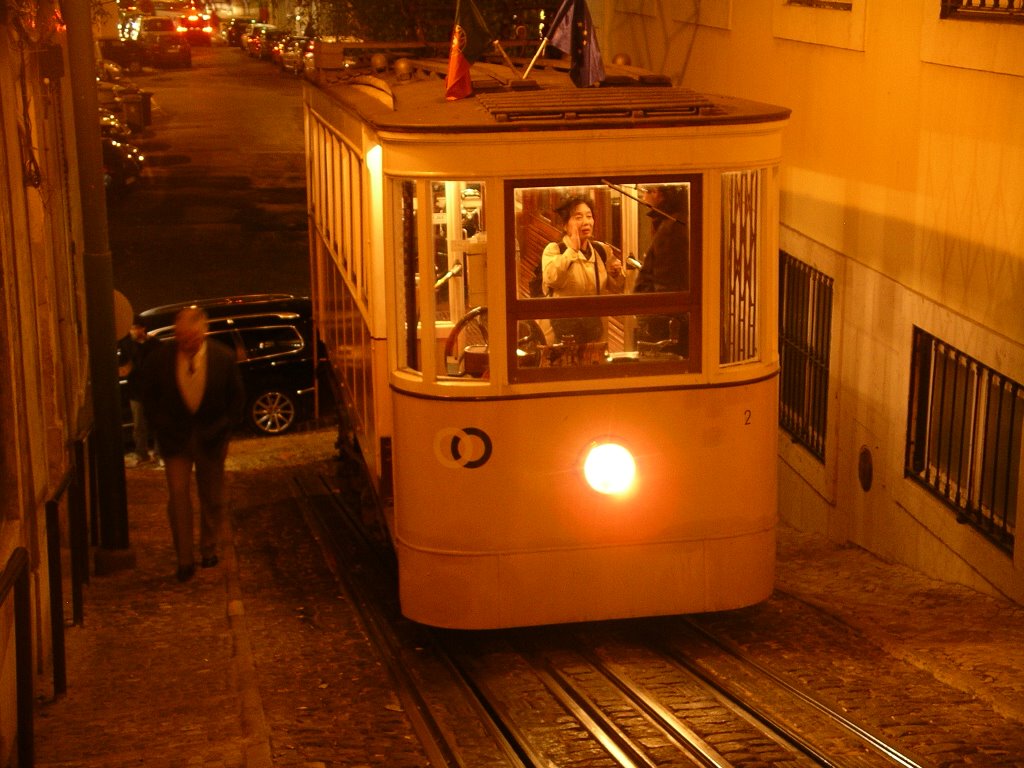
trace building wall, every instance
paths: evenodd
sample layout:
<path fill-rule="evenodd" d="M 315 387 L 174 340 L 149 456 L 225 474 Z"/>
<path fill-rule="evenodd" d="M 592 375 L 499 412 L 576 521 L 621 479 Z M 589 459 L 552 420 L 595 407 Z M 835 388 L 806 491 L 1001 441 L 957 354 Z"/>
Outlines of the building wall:
<path fill-rule="evenodd" d="M 33 18 L 24 17 L 9 4 L 8 14 L 0 14 L 0 425 L 0 569 L 21 546 L 28 552 L 33 660 L 36 694 L 52 693 L 52 658 L 45 502 L 54 497 L 72 466 L 71 443 L 90 419 L 86 403 L 87 355 L 85 351 L 83 285 L 75 254 L 81 252 L 81 214 L 76 202 L 74 128 L 63 34 L 52 5 L 41 4 Z M 12 764 L 15 757 L 14 621 L 11 598 L 0 608 L 0 712 L 0 765 Z M 22 4 L 19 8 L 36 11 L 36 5 Z"/>
<path fill-rule="evenodd" d="M 955 519 L 953 513 L 903 476 L 913 326 L 921 327 L 1012 379 L 1024 383 L 1024 87 L 1024 25 L 938 20 L 940 0 L 853 0 L 850 11 L 798 7 L 781 0 L 610 0 L 602 5 L 611 23 L 598 33 L 606 59 L 626 52 L 635 64 L 669 75 L 677 85 L 786 105 L 794 111 L 786 132 L 782 177 L 780 247 L 835 279 L 828 428 L 824 465 L 780 434 L 780 505 L 784 518 L 798 527 L 818 531 L 933 575 L 1024 601 L 1024 545 L 1011 558 Z M 866 492 L 857 478 L 863 449 L 870 455 L 874 483 Z"/>

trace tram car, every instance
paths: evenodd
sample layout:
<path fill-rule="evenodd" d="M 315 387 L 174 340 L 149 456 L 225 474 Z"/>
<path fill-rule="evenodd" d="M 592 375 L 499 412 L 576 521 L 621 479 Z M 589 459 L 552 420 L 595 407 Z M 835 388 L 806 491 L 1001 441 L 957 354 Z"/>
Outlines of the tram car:
<path fill-rule="evenodd" d="M 777 520 L 777 435 L 778 173 L 787 108 L 686 90 L 632 68 L 609 66 L 602 87 L 573 87 L 564 64 L 544 62 L 523 79 L 504 64 L 474 63 L 472 97 L 445 100 L 445 60 L 386 59 L 380 52 L 366 65 L 319 71 L 304 86 L 314 310 L 351 423 L 346 434 L 363 455 L 382 505 L 397 558 L 401 612 L 417 622 L 448 628 L 483 629 L 725 610 L 763 602 L 773 590 Z"/>

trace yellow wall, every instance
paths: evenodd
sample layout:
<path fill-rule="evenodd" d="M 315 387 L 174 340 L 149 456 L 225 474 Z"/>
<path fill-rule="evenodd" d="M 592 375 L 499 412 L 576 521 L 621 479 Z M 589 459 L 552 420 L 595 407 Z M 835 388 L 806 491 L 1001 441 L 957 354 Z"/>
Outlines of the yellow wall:
<path fill-rule="evenodd" d="M 836 279 L 825 464 L 780 439 L 780 508 L 788 522 L 863 546 L 929 573 L 1024 601 L 1024 545 L 1009 559 L 967 527 L 956 525 L 951 512 L 903 477 L 912 328 L 920 326 L 1018 382 L 1024 378 L 1024 25 L 938 20 L 939 0 L 888 3 L 853 0 L 851 11 L 797 8 L 781 0 L 608 0 L 610 23 L 598 32 L 606 60 L 626 52 L 634 64 L 668 74 L 677 85 L 782 104 L 793 111 L 783 140 L 780 247 Z M 860 489 L 855 468 L 862 448 L 872 455 L 876 481 L 870 492 Z"/>
<path fill-rule="evenodd" d="M 66 46 L 57 25 L 28 30 L 15 19 L 0 28 L 0 278 L 0 499 L 0 569 L 10 564 L 11 554 L 23 547 L 28 553 L 33 663 L 35 696 L 52 695 L 52 643 L 48 605 L 50 572 L 47 562 L 46 501 L 58 496 L 66 473 L 72 468 L 71 444 L 85 419 L 88 355 L 83 342 L 84 306 L 80 267 L 73 260 L 81 251 L 81 215 L 76 199 L 74 129 Z M 10 598 L 0 611 L 0 748 L 0 765 L 10 764 L 15 741 L 14 621 Z M 43 68 L 61 60 L 64 64 L 63 73 Z M 67 493 L 60 498 L 66 532 Z M 27 156 L 36 174 L 24 174 Z M 52 56 L 50 45 L 60 49 L 61 57 Z"/>

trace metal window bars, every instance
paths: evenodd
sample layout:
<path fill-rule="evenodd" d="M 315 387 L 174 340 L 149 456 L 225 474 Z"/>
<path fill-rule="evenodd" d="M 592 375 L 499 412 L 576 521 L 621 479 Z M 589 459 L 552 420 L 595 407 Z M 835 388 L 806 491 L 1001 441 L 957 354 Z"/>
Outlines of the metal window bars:
<path fill-rule="evenodd" d="M 761 202 L 761 172 L 756 170 L 722 173 L 722 253 L 720 359 L 722 365 L 746 362 L 759 359 L 758 338 L 759 323 L 757 298 L 759 285 L 758 263 L 759 253 Z"/>
<path fill-rule="evenodd" d="M 1006 553 L 1013 554 L 1021 465 L 1021 443 L 1024 430 L 1024 387 L 919 328 L 914 329 L 905 467 L 905 475 L 927 489 L 955 512 L 958 521 L 971 526 Z"/>
<path fill-rule="evenodd" d="M 819 460 L 824 461 L 827 417 L 833 287 L 834 279 L 780 250 L 779 310 L 780 393 L 779 408 L 779 423 L 781 428 L 791 435 L 793 441 L 804 446 Z"/>

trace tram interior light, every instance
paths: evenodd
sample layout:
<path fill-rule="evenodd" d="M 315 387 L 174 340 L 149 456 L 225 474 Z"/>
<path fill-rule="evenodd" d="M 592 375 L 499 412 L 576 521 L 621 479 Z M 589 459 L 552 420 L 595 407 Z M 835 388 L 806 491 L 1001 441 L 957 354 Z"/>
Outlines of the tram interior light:
<path fill-rule="evenodd" d="M 600 493 L 608 495 L 622 495 L 633 487 L 636 474 L 636 463 L 630 451 L 618 443 L 604 442 L 591 445 L 586 454 L 583 464 L 584 476 L 591 488 Z"/>

